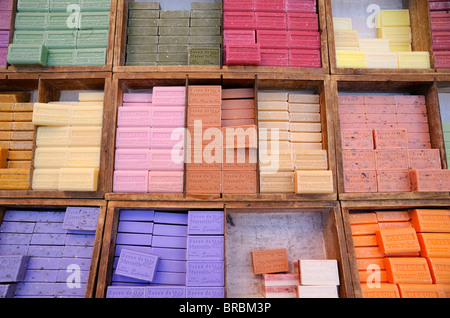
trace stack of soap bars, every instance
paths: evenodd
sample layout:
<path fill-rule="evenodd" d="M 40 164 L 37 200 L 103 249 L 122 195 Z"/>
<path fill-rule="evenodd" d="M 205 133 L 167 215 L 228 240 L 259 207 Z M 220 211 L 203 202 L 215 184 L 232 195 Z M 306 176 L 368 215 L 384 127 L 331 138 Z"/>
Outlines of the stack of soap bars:
<path fill-rule="evenodd" d="M 316 0 L 299 1 L 291 0 L 278 0 L 274 1 L 260 0 L 224 0 L 224 65 L 248 65 L 304 67 L 321 67 L 321 39 L 319 31 L 319 23 Z"/>
<path fill-rule="evenodd" d="M 69 207 L 63 210 L 7 210 L 0 226 L 0 298 L 84 298 L 86 290 L 99 212 L 99 208 Z"/>
<path fill-rule="evenodd" d="M 184 139 L 186 90 L 185 86 L 156 86 L 149 92 L 135 92 L 125 93 L 123 97 L 123 105 L 118 108 L 114 180 L 113 191 L 125 193 L 184 193 Z"/>
<path fill-rule="evenodd" d="M 149 2 L 141 2 L 129 2 L 128 28 L 126 64 L 130 66 L 149 65 L 220 65 L 221 29 L 221 2 L 191 2 L 191 10 L 160 10 L 160 3 L 155 1 Z"/>
<path fill-rule="evenodd" d="M 0 3 L 0 68 L 7 66 L 7 54 L 8 50 L 9 38 L 11 23 L 12 4 L 13 0 L 1 0 Z"/>
<path fill-rule="evenodd" d="M 429 2 L 430 10 L 431 25 L 433 44 L 433 52 L 435 60 L 435 65 L 437 69 L 449 69 L 450 67 L 450 1 L 446 0 L 437 0 Z"/>
<path fill-rule="evenodd" d="M 26 92 L 20 93 L 6 93 L 0 94 L 0 190 L 29 190 L 29 185 L 34 133 L 34 126 L 32 120 L 34 103 L 30 103 L 30 94 Z"/>
<path fill-rule="evenodd" d="M 412 52 L 411 46 L 412 40 L 412 36 L 410 22 L 409 10 L 381 10 L 376 17 L 376 22 L 378 38 L 359 38 L 358 34 L 358 30 L 353 30 L 351 18 L 333 18 L 337 67 L 342 68 L 374 68 L 417 69 L 430 68 L 430 56 L 429 52 L 416 51 Z"/>
<path fill-rule="evenodd" d="M 62 102 L 40 103 L 34 103 L 33 122 L 37 127 L 36 146 L 34 157 L 34 167 L 32 183 L 32 190 L 84 191 L 97 191 L 98 185 L 98 177 L 100 165 L 100 155 L 103 115 L 103 92 L 79 93 L 79 102 Z"/>
<path fill-rule="evenodd" d="M 261 193 L 275 193 L 279 192 L 303 194 L 320 193 L 333 193 L 333 179 L 332 172 L 328 167 L 328 155 L 327 150 L 323 150 L 323 142 L 319 95 L 305 94 L 294 92 L 271 91 L 258 91 L 258 110 L 259 130 L 260 189 Z"/>
<path fill-rule="evenodd" d="M 15 19 L 15 26 L 13 43 L 9 45 L 8 54 L 8 63 L 15 66 L 61 66 L 84 65 L 105 65 L 106 59 L 110 19 L 111 0 L 72 0 L 68 1 L 54 0 L 20 0 L 17 4 L 17 13 Z"/>
<path fill-rule="evenodd" d="M 343 164 L 345 192 L 431 192 L 448 191 L 450 187 L 450 177 L 449 170 L 442 169 L 441 158 L 439 149 L 431 149 L 431 143 L 425 97 L 418 95 L 344 95 L 339 97 L 339 108 L 341 127 Z"/>
<path fill-rule="evenodd" d="M 121 210 L 120 212 L 114 257 L 112 283 L 107 289 L 106 298 L 221 298 L 225 297 L 224 282 L 224 255 L 225 251 L 224 232 L 224 211 L 187 211 L 156 212 L 148 210 Z"/>
<path fill-rule="evenodd" d="M 382 298 L 425 298 L 448 298 L 450 294 L 450 278 L 448 269 L 450 265 L 450 211 L 434 209 L 412 209 L 410 210 L 355 212 L 349 214 L 350 223 L 358 271 L 363 297 Z"/>

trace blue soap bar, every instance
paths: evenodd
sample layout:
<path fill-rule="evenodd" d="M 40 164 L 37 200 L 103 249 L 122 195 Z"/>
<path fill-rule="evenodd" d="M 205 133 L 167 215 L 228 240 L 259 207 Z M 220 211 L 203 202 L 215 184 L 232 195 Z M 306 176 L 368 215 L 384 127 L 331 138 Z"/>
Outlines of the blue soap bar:
<path fill-rule="evenodd" d="M 56 297 L 61 296 L 84 296 L 86 291 L 86 285 L 85 283 L 81 283 L 78 289 L 77 287 L 74 288 L 70 288 L 67 283 L 56 283 L 55 288 L 55 295 Z"/>
<path fill-rule="evenodd" d="M 155 212 L 151 210 L 121 210 L 120 213 L 119 220 L 122 221 L 150 221 L 148 222 L 154 221 L 154 218 Z"/>
<path fill-rule="evenodd" d="M 57 275 L 55 281 L 59 283 L 70 281 L 69 282 L 75 283 L 73 273 L 77 270 L 77 272 L 76 277 L 80 279 L 79 282 L 85 285 L 88 281 L 89 275 L 89 270 L 82 270 L 78 271 L 78 269 L 73 269 L 70 268 L 69 270 L 60 270 L 56 271 Z M 79 277 L 78 275 L 79 272 Z"/>
<path fill-rule="evenodd" d="M 186 296 L 186 288 L 183 286 L 172 286 L 174 287 L 166 286 L 148 286 L 150 287 L 146 287 L 146 292 L 145 297 L 148 298 L 185 298 Z"/>
<path fill-rule="evenodd" d="M 155 212 L 155 223 L 173 224 L 186 225 L 188 224 L 188 214 L 186 213 L 165 212 Z"/>
<path fill-rule="evenodd" d="M 224 211 L 189 211 L 188 216 L 188 235 L 223 235 L 225 226 L 224 219 Z"/>
<path fill-rule="evenodd" d="M 30 283 L 26 282 L 28 283 L 18 283 L 17 285 L 16 292 L 15 296 L 54 296 L 55 294 L 56 283 Z"/>
<path fill-rule="evenodd" d="M 70 257 L 81 258 L 90 258 L 92 257 L 93 247 L 77 246 L 64 246 L 64 247 L 62 255 L 64 257 L 72 258 Z"/>
<path fill-rule="evenodd" d="M 29 260 L 29 256 L 10 255 L 12 256 L 0 256 L 0 283 L 9 283 L 22 281 L 25 275 L 27 267 Z"/>
<path fill-rule="evenodd" d="M 225 288 L 223 287 L 186 287 L 186 298 L 225 298 Z"/>
<path fill-rule="evenodd" d="M 154 229 L 154 225 L 153 222 L 142 222 L 124 221 L 120 221 L 118 227 L 118 232 L 121 233 L 135 233 L 148 234 L 152 234 Z"/>
<path fill-rule="evenodd" d="M 53 246 L 64 245 L 66 234 L 40 234 L 36 233 L 32 235 L 31 242 L 29 242 L 33 245 L 51 245 Z"/>
<path fill-rule="evenodd" d="M 15 222 L 10 222 L 6 221 L 1 224 L 0 229 L 0 233 L 17 233 L 28 234 L 33 233 L 35 227 L 35 223 Z"/>
<path fill-rule="evenodd" d="M 38 233 L 45 234 L 43 233 L 52 234 L 67 234 L 67 230 L 62 229 L 62 223 L 56 223 L 38 222 L 40 223 L 36 223 L 36 225 L 34 229 L 34 233 Z"/>
<path fill-rule="evenodd" d="M 65 239 L 64 245 L 69 246 L 93 246 L 94 244 L 95 236 L 93 235 L 73 234 L 68 234 Z"/>
<path fill-rule="evenodd" d="M 0 245 L 4 244 L 9 245 L 27 245 L 31 242 L 32 234 L 26 234 L 6 233 L 0 233 Z"/>
<path fill-rule="evenodd" d="M 55 212 L 49 211 L 47 212 L 39 212 L 37 215 L 36 221 L 39 222 L 49 222 L 62 223 L 64 220 L 65 216 L 65 212 Z"/>
<path fill-rule="evenodd" d="M 8 284 L 6 285 L 0 285 L 0 298 L 14 298 L 15 288 L 16 290 L 16 284 Z"/>
<path fill-rule="evenodd" d="M 106 298 L 145 298 L 145 287 L 136 287 L 116 286 L 108 286 L 107 289 Z"/>
<path fill-rule="evenodd" d="M 154 281 L 157 267 L 158 267 L 159 257 L 151 254 L 146 254 L 133 251 L 126 249 L 122 249 L 115 271 L 116 274 L 119 275 L 142 280 L 152 282 Z"/>
<path fill-rule="evenodd" d="M 152 244 L 152 235 L 150 234 L 142 234 L 122 233 L 118 233 L 117 235 L 116 244 L 123 245 L 138 245 L 151 246 Z"/>
<path fill-rule="evenodd" d="M 187 226 L 181 225 L 160 224 L 155 224 L 154 226 L 153 233 L 154 235 L 175 236 L 187 236 Z"/>
<path fill-rule="evenodd" d="M 12 244 L 14 245 L 5 244 L 7 245 L 0 245 L 0 255 L 26 255 L 28 254 L 29 246 L 27 245 L 18 245 Z"/>
<path fill-rule="evenodd" d="M 42 270 L 38 270 L 30 269 L 26 271 L 26 275 L 22 281 L 25 282 L 36 282 L 34 283 L 41 282 L 56 282 L 57 277 L 58 273 L 58 270 L 48 270 L 46 269 Z"/>
<path fill-rule="evenodd" d="M 153 237 L 152 246 L 155 247 L 176 248 L 180 248 L 184 249 L 187 248 L 187 238 L 185 237 L 169 236 L 158 236 L 154 235 Z"/>
<path fill-rule="evenodd" d="M 128 283 L 145 284 L 149 284 L 149 282 L 144 280 L 141 280 L 125 276 L 120 275 L 114 272 L 111 279 L 112 279 L 112 282 L 117 283 L 117 282 L 124 283 Z"/>

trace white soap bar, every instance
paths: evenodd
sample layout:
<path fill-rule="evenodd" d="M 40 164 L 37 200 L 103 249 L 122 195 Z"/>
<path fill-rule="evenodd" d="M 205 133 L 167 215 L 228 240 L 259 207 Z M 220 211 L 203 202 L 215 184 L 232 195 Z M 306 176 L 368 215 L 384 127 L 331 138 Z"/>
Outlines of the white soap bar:
<path fill-rule="evenodd" d="M 338 265 L 336 260 L 298 260 L 298 266 L 300 278 L 300 284 L 304 286 L 339 286 L 340 282 L 339 277 Z"/>
<path fill-rule="evenodd" d="M 339 298 L 338 293 L 337 287 L 335 286 L 302 286 L 298 285 L 297 288 L 297 297 L 300 298 L 317 298 L 315 299 L 324 298 Z"/>

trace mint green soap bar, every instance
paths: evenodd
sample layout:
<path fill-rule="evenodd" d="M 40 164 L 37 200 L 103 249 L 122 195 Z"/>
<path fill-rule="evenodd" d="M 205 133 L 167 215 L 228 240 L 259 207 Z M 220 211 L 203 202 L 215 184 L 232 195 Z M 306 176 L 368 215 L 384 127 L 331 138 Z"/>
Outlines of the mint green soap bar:
<path fill-rule="evenodd" d="M 107 48 L 108 44 L 109 30 L 79 30 L 77 36 L 77 48 Z"/>
<path fill-rule="evenodd" d="M 50 4 L 50 0 L 18 0 L 17 3 L 17 11 L 20 12 L 49 12 Z"/>
<path fill-rule="evenodd" d="M 127 54 L 127 62 L 154 62 L 158 61 L 158 53 L 140 53 L 136 54 Z"/>
<path fill-rule="evenodd" d="M 190 11 L 188 10 L 161 10 L 160 13 L 160 19 L 187 19 L 185 18 L 189 19 L 190 17 Z"/>
<path fill-rule="evenodd" d="M 127 45 L 126 50 L 127 50 L 127 54 L 146 53 L 157 53 L 158 51 L 158 46 L 156 45 Z"/>
<path fill-rule="evenodd" d="M 108 12 L 81 12 L 80 15 L 80 29 L 84 30 L 89 29 L 109 29 L 110 19 L 110 13 Z"/>
<path fill-rule="evenodd" d="M 75 9 L 80 7 L 80 0 L 50 0 L 50 12 L 74 12 Z"/>
<path fill-rule="evenodd" d="M 74 49 L 50 49 L 49 48 L 47 65 L 50 66 L 73 66 L 75 62 L 75 58 L 76 54 Z"/>
<path fill-rule="evenodd" d="M 37 13 L 27 12 L 17 12 L 15 20 L 15 30 L 30 30 L 45 31 L 47 28 L 48 17 L 48 13 L 36 12 Z"/>
<path fill-rule="evenodd" d="M 72 30 L 70 29 L 76 30 L 78 29 L 78 25 L 76 17 L 76 15 L 72 15 L 72 13 L 60 12 L 54 12 L 48 14 L 47 30 Z"/>
<path fill-rule="evenodd" d="M 10 44 L 8 48 L 8 55 L 7 59 L 8 63 L 14 66 L 47 66 L 48 50 L 45 45 L 37 45 L 15 44 Z"/>
<path fill-rule="evenodd" d="M 157 1 L 131 1 L 133 2 L 129 2 L 128 7 L 129 5 L 129 9 L 138 10 L 160 10 L 160 3 Z"/>
<path fill-rule="evenodd" d="M 127 43 L 129 45 L 157 45 L 159 42 L 159 37 L 157 36 L 128 36 Z"/>
<path fill-rule="evenodd" d="M 80 66 L 83 65 L 105 65 L 106 63 L 106 58 L 107 50 L 105 49 L 77 49 L 75 52 L 75 58 L 74 65 Z"/>
<path fill-rule="evenodd" d="M 18 30 L 14 32 L 13 43 L 16 44 L 43 44 L 45 43 L 46 33 L 45 31 L 32 31 Z"/>
<path fill-rule="evenodd" d="M 190 33 L 190 35 L 197 36 L 219 36 L 221 33 L 221 28 L 219 27 L 191 27 L 190 29 L 189 27 Z"/>
<path fill-rule="evenodd" d="M 192 9 L 191 12 L 191 18 L 194 19 L 216 19 L 221 18 L 222 14 L 221 10 L 208 10 Z"/>
<path fill-rule="evenodd" d="M 155 19 L 129 19 L 128 22 L 128 26 L 129 28 L 134 27 L 158 27 L 158 20 L 157 18 Z"/>
<path fill-rule="evenodd" d="M 187 52 L 189 45 L 187 44 L 159 44 L 158 47 L 158 52 L 163 53 L 176 53 Z"/>
<path fill-rule="evenodd" d="M 190 24 L 191 27 L 221 27 L 222 23 L 221 24 L 221 19 L 191 19 Z"/>
<path fill-rule="evenodd" d="M 190 23 L 190 19 L 188 18 L 182 18 L 178 19 L 160 19 L 158 23 L 159 27 L 189 27 Z"/>
<path fill-rule="evenodd" d="M 153 35 L 154 36 L 158 35 L 158 27 L 154 26 L 155 27 L 129 27 L 127 31 L 127 34 L 133 36 L 149 36 Z"/>
<path fill-rule="evenodd" d="M 182 27 L 159 27 L 159 35 L 170 36 L 188 36 L 190 32 L 189 33 L 190 28 Z"/>
<path fill-rule="evenodd" d="M 189 47 L 188 54 L 188 65 L 220 65 L 221 59 L 221 51 L 220 47 Z"/>
<path fill-rule="evenodd" d="M 160 15 L 160 10 L 129 10 L 128 19 L 158 19 Z"/>
<path fill-rule="evenodd" d="M 159 44 L 189 44 L 190 38 L 189 36 L 160 36 L 159 39 Z"/>
<path fill-rule="evenodd" d="M 221 10 L 222 8 L 222 1 L 217 1 L 219 2 L 191 2 L 191 9 L 210 10 Z"/>
<path fill-rule="evenodd" d="M 128 62 L 127 61 L 126 66 L 156 66 L 157 64 L 157 62 Z"/>
<path fill-rule="evenodd" d="M 83 12 L 103 12 L 108 11 L 108 13 L 111 9 L 111 0 L 80 0 L 80 5 L 82 13 Z"/>
<path fill-rule="evenodd" d="M 443 135 L 444 139 L 444 141 L 450 141 L 450 132 L 448 132 L 444 131 Z"/>
<path fill-rule="evenodd" d="M 444 132 L 450 132 L 450 123 L 442 123 L 442 127 Z"/>
<path fill-rule="evenodd" d="M 77 41 L 78 31 L 47 31 L 46 36 L 45 45 L 50 49 L 75 49 L 77 46 Z"/>

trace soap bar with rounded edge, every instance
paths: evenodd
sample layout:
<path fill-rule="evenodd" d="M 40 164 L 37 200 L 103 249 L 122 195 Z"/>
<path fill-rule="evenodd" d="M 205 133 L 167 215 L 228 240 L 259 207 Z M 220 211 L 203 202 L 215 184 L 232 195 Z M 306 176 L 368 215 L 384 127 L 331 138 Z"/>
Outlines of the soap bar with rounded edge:
<path fill-rule="evenodd" d="M 130 106 L 128 107 L 119 107 L 118 110 L 117 127 L 151 127 L 151 122 L 152 114 L 151 112 L 152 108 L 147 106 L 139 107 Z"/>
<path fill-rule="evenodd" d="M 222 171 L 186 171 L 186 193 L 191 194 L 220 194 L 222 190 Z"/>
<path fill-rule="evenodd" d="M 419 252 L 421 249 L 415 230 L 412 228 L 398 228 L 396 229 L 382 229 L 376 232 L 377 241 L 381 252 L 388 256 L 391 254 L 404 253 L 415 252 Z"/>
<path fill-rule="evenodd" d="M 385 258 L 374 258 L 370 259 L 358 259 L 356 260 L 358 269 L 358 271 L 362 271 L 381 270 L 386 270 L 384 259 Z"/>
<path fill-rule="evenodd" d="M 363 283 L 361 286 L 362 294 L 363 298 L 400 298 L 400 293 L 398 289 L 397 284 L 383 283 L 378 286 L 374 287 L 367 285 L 369 284 Z"/>
<path fill-rule="evenodd" d="M 376 258 L 374 259 L 384 258 L 384 254 L 380 252 L 378 247 L 356 247 L 354 248 L 355 252 L 355 255 L 356 259 L 369 259 Z"/>
<path fill-rule="evenodd" d="M 33 172 L 32 189 L 35 190 L 54 190 L 52 191 L 58 190 L 59 178 L 59 169 L 34 169 Z"/>
<path fill-rule="evenodd" d="M 314 194 L 319 193 L 328 194 L 334 192 L 333 180 L 333 176 L 332 171 L 327 170 L 323 171 L 313 171 L 295 170 L 295 192 L 298 194 Z"/>
<path fill-rule="evenodd" d="M 395 171 L 397 170 L 377 170 L 377 176 L 378 192 L 411 192 L 411 183 L 410 178 L 409 171 L 405 170 L 401 171 L 401 170 Z"/>
<path fill-rule="evenodd" d="M 420 283 L 432 284 L 432 279 L 430 271 L 427 262 L 425 258 L 415 257 L 385 257 L 386 270 L 388 275 L 388 281 L 392 283 L 400 284 L 405 283 L 409 284 Z"/>
<path fill-rule="evenodd" d="M 222 171 L 222 194 L 256 194 L 258 188 L 257 171 Z"/>
<path fill-rule="evenodd" d="M 375 149 L 405 149 L 408 147 L 408 143 L 407 130 L 405 129 L 400 129 L 386 130 L 376 129 L 373 131 L 374 135 L 374 143 Z"/>
<path fill-rule="evenodd" d="M 300 285 L 309 286 L 339 286 L 340 284 L 338 264 L 336 260 L 310 260 L 300 259 L 298 261 L 299 275 Z"/>
<path fill-rule="evenodd" d="M 184 171 L 149 171 L 149 184 L 148 191 L 151 193 L 183 193 L 184 185 Z"/>
<path fill-rule="evenodd" d="M 68 155 L 69 147 L 38 147 L 35 149 L 34 162 L 34 168 L 58 168 L 67 167 L 68 161 Z"/>
<path fill-rule="evenodd" d="M 69 127 L 69 147 L 100 147 L 102 142 L 102 126 L 78 126 L 76 127 Z"/>
<path fill-rule="evenodd" d="M 99 168 L 60 168 L 60 174 L 58 188 L 59 191 L 97 191 L 98 185 Z"/>
<path fill-rule="evenodd" d="M 375 213 L 378 222 L 408 222 L 410 219 L 410 215 L 409 215 L 408 211 L 376 211 Z"/>
<path fill-rule="evenodd" d="M 116 170 L 114 173 L 113 186 L 113 192 L 118 193 L 148 193 L 148 186 L 149 182 L 148 181 L 149 175 L 148 171 L 138 171 L 128 170 L 120 171 Z"/>
<path fill-rule="evenodd" d="M 412 190 L 414 192 L 450 192 L 450 170 L 443 170 L 410 170 L 410 174 Z"/>
<path fill-rule="evenodd" d="M 72 105 L 57 104 L 53 104 L 35 103 L 33 111 L 33 124 L 39 126 L 69 126 L 72 118 Z"/>
<path fill-rule="evenodd" d="M 350 224 L 362 224 L 373 223 L 377 223 L 377 220 L 375 212 L 365 212 L 363 213 L 349 213 L 349 216 Z"/>
<path fill-rule="evenodd" d="M 374 246 L 378 246 L 378 243 L 375 235 L 362 235 L 360 236 L 356 235 L 352 237 L 355 248 L 356 247 L 361 247 Z"/>
<path fill-rule="evenodd" d="M 416 233 L 421 247 L 420 255 L 423 257 L 442 257 L 446 258 L 450 257 L 450 233 Z"/>
<path fill-rule="evenodd" d="M 376 170 L 363 170 L 359 171 L 353 170 L 344 170 L 344 184 L 345 192 L 350 193 L 356 193 L 354 192 L 363 193 L 376 192 L 378 191 L 377 187 Z"/>
<path fill-rule="evenodd" d="M 450 282 L 450 258 L 443 258 L 434 257 L 430 258 L 427 258 L 427 260 L 431 273 L 433 280 L 433 284 L 449 284 Z"/>
<path fill-rule="evenodd" d="M 342 150 L 343 162 L 343 166 L 344 170 L 375 170 L 375 158 L 373 150 Z"/>
<path fill-rule="evenodd" d="M 379 228 L 378 223 L 354 223 L 356 224 L 351 224 L 352 235 L 375 235 L 378 230 L 379 232 Z M 357 221 L 360 222 L 362 221 Z"/>
<path fill-rule="evenodd" d="M 372 130 L 367 129 L 365 130 L 345 130 L 341 131 L 342 149 L 365 150 L 374 149 L 374 144 Z"/>
<path fill-rule="evenodd" d="M 396 286 L 398 286 L 401 298 L 442 298 L 442 293 L 441 288 L 437 285 L 433 284 L 413 283 L 414 284 L 406 283 L 401 283 Z"/>
<path fill-rule="evenodd" d="M 410 212 L 411 218 L 411 222 L 417 232 L 425 232 L 450 233 L 450 210 L 442 209 L 412 209 Z"/>

